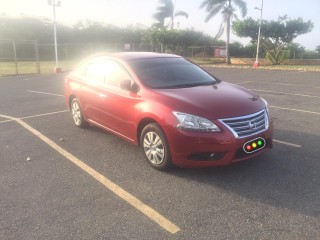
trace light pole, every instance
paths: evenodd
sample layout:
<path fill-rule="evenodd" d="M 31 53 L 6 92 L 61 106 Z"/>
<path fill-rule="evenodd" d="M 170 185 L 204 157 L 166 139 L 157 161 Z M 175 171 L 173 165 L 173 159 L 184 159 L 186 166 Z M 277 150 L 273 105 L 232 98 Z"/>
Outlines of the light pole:
<path fill-rule="evenodd" d="M 57 40 L 56 22 L 56 12 L 55 8 L 61 6 L 61 1 L 57 0 L 48 0 L 48 5 L 49 5 L 53 7 L 53 21 L 54 37 L 55 55 L 55 65 L 54 72 L 57 73 L 61 72 L 61 68 L 58 67 L 58 57 Z"/>
<path fill-rule="evenodd" d="M 259 24 L 258 37 L 257 46 L 256 59 L 254 65 L 253 63 L 253 67 L 257 68 L 258 67 L 260 66 L 258 58 L 259 58 L 259 52 L 260 42 L 261 26 L 262 21 L 263 5 L 263 0 L 261 0 L 261 8 L 255 7 L 255 9 L 260 10 L 260 17 Z"/>

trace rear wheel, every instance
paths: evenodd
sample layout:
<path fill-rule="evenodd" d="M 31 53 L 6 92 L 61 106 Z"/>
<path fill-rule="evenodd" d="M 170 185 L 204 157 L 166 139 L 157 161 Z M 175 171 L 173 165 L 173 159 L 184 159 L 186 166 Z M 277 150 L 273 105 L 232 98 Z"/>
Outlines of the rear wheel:
<path fill-rule="evenodd" d="M 142 131 L 140 139 L 140 144 L 143 150 L 143 152 L 149 164 L 156 169 L 161 170 L 166 170 L 170 169 L 173 165 L 171 159 L 170 148 L 167 140 L 164 134 L 159 125 L 155 123 L 147 124 Z"/>
<path fill-rule="evenodd" d="M 79 102 L 77 98 L 74 98 L 71 103 L 71 111 L 73 119 L 75 125 L 81 128 L 85 127 L 87 124 L 84 119 L 83 116 L 81 108 Z"/>

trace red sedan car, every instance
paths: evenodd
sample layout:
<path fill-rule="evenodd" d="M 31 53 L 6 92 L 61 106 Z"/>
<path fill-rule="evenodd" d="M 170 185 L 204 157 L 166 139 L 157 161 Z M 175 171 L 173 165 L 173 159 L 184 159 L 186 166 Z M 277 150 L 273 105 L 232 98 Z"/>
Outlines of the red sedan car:
<path fill-rule="evenodd" d="M 239 86 L 224 82 L 211 75 L 195 64 L 179 56 L 167 54 L 149 53 L 114 53 L 91 57 L 82 62 L 77 69 L 69 74 L 65 80 L 65 91 L 66 103 L 70 107 L 75 125 L 79 127 L 84 127 L 89 123 L 100 127 L 132 143 L 141 147 L 148 163 L 153 167 L 160 170 L 165 170 L 174 165 L 189 167 L 204 167 L 224 165 L 254 157 L 272 148 L 272 137 L 273 131 L 272 122 L 266 101 L 255 94 Z"/>

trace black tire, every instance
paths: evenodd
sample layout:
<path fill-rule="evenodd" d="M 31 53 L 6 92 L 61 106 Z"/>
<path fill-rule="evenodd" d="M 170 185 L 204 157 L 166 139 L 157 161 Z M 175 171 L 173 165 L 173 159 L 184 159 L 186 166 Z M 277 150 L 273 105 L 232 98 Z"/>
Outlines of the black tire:
<path fill-rule="evenodd" d="M 171 169 L 173 166 L 171 158 L 170 150 L 168 142 L 165 135 L 159 125 L 155 123 L 152 123 L 145 126 L 142 131 L 140 138 L 140 145 L 143 151 L 145 157 L 148 163 L 155 169 L 163 171 Z"/>
<path fill-rule="evenodd" d="M 83 128 L 87 126 L 87 122 L 84 120 L 82 111 L 80 105 L 80 104 L 77 98 L 74 98 L 71 103 L 70 108 L 72 115 L 74 123 L 77 127 Z"/>

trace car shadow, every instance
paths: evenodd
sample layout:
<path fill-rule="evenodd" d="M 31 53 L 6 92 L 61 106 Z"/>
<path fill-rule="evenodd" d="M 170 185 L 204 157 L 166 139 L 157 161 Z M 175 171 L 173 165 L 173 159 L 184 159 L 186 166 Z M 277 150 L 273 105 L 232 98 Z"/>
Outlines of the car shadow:
<path fill-rule="evenodd" d="M 127 169 L 125 175 L 133 177 L 144 183 L 146 175 L 155 179 L 166 178 L 165 182 L 173 182 L 175 178 L 179 178 L 190 181 L 236 193 L 240 196 L 258 202 L 279 208 L 286 209 L 310 216 L 320 218 L 320 160 L 319 162 L 320 150 L 318 144 L 320 141 L 320 136 L 277 130 L 277 135 L 282 137 L 279 139 L 296 139 L 295 143 L 301 144 L 302 148 L 297 148 L 277 143 L 274 143 L 273 149 L 253 159 L 222 167 L 204 168 L 175 168 L 168 172 L 160 172 L 151 168 L 145 161 L 139 148 L 129 143 L 98 127 L 90 126 L 88 130 L 96 133 L 111 144 L 113 149 L 118 149 L 123 152 L 128 156 L 126 162 L 118 161 L 118 158 L 108 160 L 113 165 L 117 165 L 119 169 Z M 177 182 L 175 186 L 173 188 L 179 187 Z"/>
<path fill-rule="evenodd" d="M 170 173 L 177 177 L 186 179 L 234 192 L 246 198 L 261 202 L 276 207 L 288 209 L 311 216 L 318 218 L 320 217 L 320 163 L 319 158 L 320 152 L 319 147 L 320 137 L 308 134 L 296 136 L 296 133 L 282 131 L 283 135 L 290 136 L 290 139 L 299 139 L 299 142 L 306 143 L 300 148 L 296 148 L 276 143 L 274 143 L 274 148 L 264 154 L 253 159 L 228 166 L 202 169 L 178 169 Z"/>

